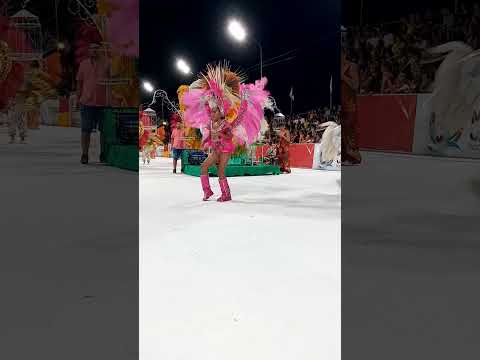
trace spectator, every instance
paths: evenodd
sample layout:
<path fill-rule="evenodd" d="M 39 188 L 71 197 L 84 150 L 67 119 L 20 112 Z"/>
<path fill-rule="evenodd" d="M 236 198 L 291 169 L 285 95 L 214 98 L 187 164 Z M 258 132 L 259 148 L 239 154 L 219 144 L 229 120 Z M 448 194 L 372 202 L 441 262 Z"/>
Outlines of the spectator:
<path fill-rule="evenodd" d="M 433 89 L 433 82 L 431 76 L 426 72 L 425 71 L 422 75 L 422 78 L 421 83 L 419 88 L 419 92 L 426 93 L 431 92 Z"/>
<path fill-rule="evenodd" d="M 81 164 L 88 164 L 88 159 L 91 133 L 97 129 L 102 132 L 103 130 L 103 110 L 106 105 L 106 91 L 105 86 L 98 85 L 99 80 L 108 76 L 108 62 L 101 56 L 100 46 L 96 44 L 92 44 L 89 48 L 89 57 L 81 62 L 77 75 L 79 104 L 81 105 L 81 145 L 82 149 Z M 105 161 L 103 136 L 101 136 L 101 146 L 100 163 Z"/>
<path fill-rule="evenodd" d="M 475 16 L 471 16 L 470 24 L 468 29 L 469 39 L 468 43 L 475 49 L 480 47 L 480 26 L 479 17 Z"/>
<path fill-rule="evenodd" d="M 388 64 L 383 64 L 382 67 L 382 81 L 381 92 L 384 93 L 391 93 L 393 90 L 393 75 Z"/>
<path fill-rule="evenodd" d="M 322 108 L 303 114 L 303 116 L 298 115 L 290 117 L 287 117 L 285 127 L 290 134 L 291 143 L 311 143 L 320 141 L 323 130 L 319 125 L 327 121 L 339 122 L 339 118 L 340 108 L 337 106 L 331 109 L 327 107 Z M 265 138 L 266 143 L 276 143 L 278 140 L 278 136 L 274 130 L 283 126 L 273 122 L 269 125 L 269 129 L 266 133 Z"/>
<path fill-rule="evenodd" d="M 175 126 L 175 127 L 172 131 L 171 136 L 172 146 L 173 168 L 173 174 L 177 173 L 177 163 L 179 159 L 181 159 L 185 145 L 184 143 L 185 133 L 182 122 L 178 121 Z"/>
<path fill-rule="evenodd" d="M 386 32 L 384 36 L 383 37 L 384 46 L 387 48 L 389 48 L 393 45 L 394 41 L 394 35 L 390 32 Z"/>
<path fill-rule="evenodd" d="M 463 18 L 462 19 L 468 14 L 468 11 L 465 3 L 463 2 L 462 2 L 457 10 L 457 15 L 459 15 Z"/>
<path fill-rule="evenodd" d="M 480 16 L 480 7 L 479 3 L 475 3 L 473 6 L 473 13 L 472 11 L 473 16 L 477 17 L 478 19 Z"/>
<path fill-rule="evenodd" d="M 393 92 L 396 93 L 406 93 L 411 92 L 412 86 L 410 82 L 407 78 L 404 72 L 401 72 L 395 80 L 394 83 L 393 88 Z"/>
<path fill-rule="evenodd" d="M 425 68 L 429 65 L 422 65 L 422 57 L 430 57 L 426 51 L 431 47 L 439 45 L 448 41 L 463 41 L 475 49 L 480 49 L 480 6 L 478 2 L 467 6 L 463 1 L 456 10 L 445 8 L 434 11 L 429 9 L 423 14 L 417 13 L 403 17 L 396 23 L 386 24 L 374 29 L 370 27 L 348 29 L 343 46 L 348 53 L 353 53 L 350 57 L 355 59 L 360 69 L 360 92 L 365 94 L 389 91 L 389 86 L 385 86 L 384 77 L 384 69 L 378 64 L 389 64 L 389 70 L 396 82 L 396 90 L 400 89 L 404 92 L 424 91 L 433 87 L 426 81 L 433 81 L 433 76 L 425 73 Z M 406 83 L 399 85 L 400 78 Z"/>

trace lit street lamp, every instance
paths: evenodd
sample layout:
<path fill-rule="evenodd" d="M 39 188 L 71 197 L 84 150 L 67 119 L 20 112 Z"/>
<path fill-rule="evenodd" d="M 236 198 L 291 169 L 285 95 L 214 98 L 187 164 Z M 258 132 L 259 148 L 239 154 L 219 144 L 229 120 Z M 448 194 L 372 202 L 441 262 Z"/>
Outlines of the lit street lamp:
<path fill-rule="evenodd" d="M 233 18 L 229 23 L 228 26 L 228 30 L 229 32 L 237 41 L 242 42 L 245 40 L 246 36 L 246 32 L 242 24 Z"/>
<path fill-rule="evenodd" d="M 176 65 L 177 69 L 182 73 L 186 75 L 192 74 L 191 68 L 190 67 L 186 61 L 180 58 L 178 60 L 177 58 Z"/>
<path fill-rule="evenodd" d="M 143 83 L 143 87 L 147 92 L 152 93 L 154 90 L 154 88 L 152 84 L 148 81 L 144 81 Z"/>
<path fill-rule="evenodd" d="M 247 37 L 247 33 L 244 26 L 237 20 L 233 19 L 229 21 L 227 28 L 229 33 L 236 41 L 241 42 L 245 41 L 246 37 Z M 264 77 L 263 76 L 263 50 L 261 45 L 256 39 L 252 37 L 252 40 L 255 42 L 259 49 L 260 53 L 260 78 Z"/>

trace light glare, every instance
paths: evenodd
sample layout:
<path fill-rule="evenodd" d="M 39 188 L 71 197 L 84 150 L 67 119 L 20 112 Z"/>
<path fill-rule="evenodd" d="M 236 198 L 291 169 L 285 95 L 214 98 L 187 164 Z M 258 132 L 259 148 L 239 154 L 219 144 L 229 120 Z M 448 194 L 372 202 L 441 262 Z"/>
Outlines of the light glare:
<path fill-rule="evenodd" d="M 148 92 L 152 92 L 154 91 L 154 87 L 153 86 L 150 82 L 146 81 L 144 83 L 143 81 L 143 86 L 146 91 Z"/>
<path fill-rule="evenodd" d="M 233 36 L 232 37 L 238 41 L 244 41 L 246 37 L 246 31 L 242 24 L 238 21 L 236 20 L 232 20 L 229 22 L 228 29 L 229 33 Z"/>
<path fill-rule="evenodd" d="M 178 59 L 177 62 L 177 66 L 178 70 L 185 74 L 190 74 L 191 72 L 191 70 L 188 64 L 182 59 Z"/>

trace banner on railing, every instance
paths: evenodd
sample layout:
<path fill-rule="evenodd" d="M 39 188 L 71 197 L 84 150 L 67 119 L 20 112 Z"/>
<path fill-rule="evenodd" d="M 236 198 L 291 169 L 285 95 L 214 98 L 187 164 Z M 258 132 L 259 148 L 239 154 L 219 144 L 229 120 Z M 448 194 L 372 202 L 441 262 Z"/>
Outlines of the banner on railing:
<path fill-rule="evenodd" d="M 314 168 L 314 162 L 315 148 L 320 144 L 306 143 L 300 144 L 290 144 L 289 148 L 290 162 L 290 167 L 295 168 L 305 168 L 310 169 Z M 269 146 L 265 145 L 263 146 L 259 146 L 256 148 L 256 152 L 257 160 L 264 156 L 266 156 Z"/>
<path fill-rule="evenodd" d="M 464 111 L 461 115 L 465 119 L 458 129 L 450 129 L 449 132 L 442 128 L 438 120 L 440 114 L 433 114 L 430 102 L 431 94 L 413 94 L 409 95 L 371 95 L 358 97 L 358 141 L 360 148 L 384 151 L 404 152 L 425 155 L 432 155 L 452 157 L 475 158 L 480 158 L 480 103 L 473 107 Z"/>
<path fill-rule="evenodd" d="M 315 144 L 308 143 L 306 144 L 291 144 L 289 149 L 290 159 L 290 166 L 294 168 L 305 168 L 312 169 L 313 165 L 314 152 Z"/>
<path fill-rule="evenodd" d="M 433 113 L 429 100 L 431 96 L 430 94 L 423 94 L 417 96 L 417 111 L 415 127 L 413 153 L 419 154 L 471 158 L 480 158 L 480 106 L 475 107 L 466 114 L 464 124 L 457 129 L 451 129 L 449 133 L 442 129 L 436 119 L 438 115 Z"/>

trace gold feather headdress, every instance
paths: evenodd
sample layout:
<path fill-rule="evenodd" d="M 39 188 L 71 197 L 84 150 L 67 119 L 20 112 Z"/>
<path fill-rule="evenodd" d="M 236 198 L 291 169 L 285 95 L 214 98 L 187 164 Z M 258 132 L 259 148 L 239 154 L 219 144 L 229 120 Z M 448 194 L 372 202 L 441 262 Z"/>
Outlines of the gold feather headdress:
<path fill-rule="evenodd" d="M 224 61 L 218 63 L 208 64 L 205 71 L 200 74 L 198 82 L 196 82 L 197 85 L 205 89 L 209 89 L 213 90 L 217 97 L 222 97 L 228 99 L 233 104 L 238 104 L 240 101 L 240 84 L 246 80 L 245 74 L 238 70 L 236 71 L 232 71 L 228 62 Z"/>

